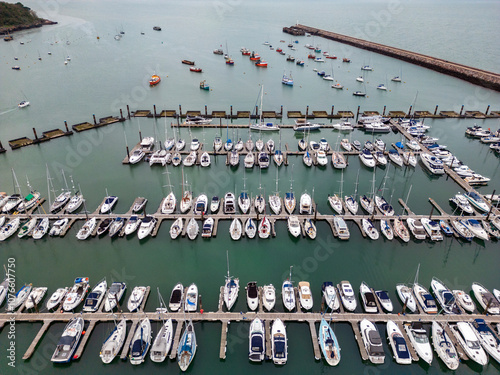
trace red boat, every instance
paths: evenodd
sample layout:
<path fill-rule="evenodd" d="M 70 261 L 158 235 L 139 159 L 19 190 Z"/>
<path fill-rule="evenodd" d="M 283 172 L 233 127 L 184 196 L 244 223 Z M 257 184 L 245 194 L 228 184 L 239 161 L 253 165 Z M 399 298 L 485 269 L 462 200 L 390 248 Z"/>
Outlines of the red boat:
<path fill-rule="evenodd" d="M 326 58 L 331 59 L 336 59 L 338 58 L 334 55 L 330 55 L 332 56 L 326 56 Z"/>
<path fill-rule="evenodd" d="M 280 48 L 276 49 L 276 52 L 282 52 L 282 50 L 283 49 Z"/>
<path fill-rule="evenodd" d="M 200 68 L 190 67 L 190 71 L 198 73 L 201 73 L 202 71 L 202 69 Z"/>
<path fill-rule="evenodd" d="M 343 58 L 343 62 L 349 63 L 352 61 L 348 58 Z"/>
<path fill-rule="evenodd" d="M 308 57 L 308 59 L 314 59 L 317 57 L 313 54 L 309 54 Z"/>
<path fill-rule="evenodd" d="M 255 64 L 256 66 L 261 67 L 266 67 L 267 69 L 267 65 L 268 65 L 266 61 L 262 60 L 258 60 Z"/>
<path fill-rule="evenodd" d="M 253 51 L 252 54 L 250 56 L 250 60 L 255 61 L 256 61 L 260 60 L 260 56 L 259 55 L 254 53 Z"/>
<path fill-rule="evenodd" d="M 226 59 L 225 63 L 229 65 L 234 65 L 234 60 L 231 58 L 227 58 L 229 59 Z"/>
<path fill-rule="evenodd" d="M 150 86 L 154 86 L 158 84 L 159 82 L 160 84 L 161 78 L 157 75 L 152 75 L 152 76 L 149 82 Z"/>

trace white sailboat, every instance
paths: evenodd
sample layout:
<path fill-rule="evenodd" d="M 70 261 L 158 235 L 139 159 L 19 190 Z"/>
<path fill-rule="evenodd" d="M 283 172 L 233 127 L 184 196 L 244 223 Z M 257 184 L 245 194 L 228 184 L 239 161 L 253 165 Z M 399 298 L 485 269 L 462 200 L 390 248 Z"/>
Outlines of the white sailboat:
<path fill-rule="evenodd" d="M 227 275 L 225 279 L 224 292 L 223 290 L 224 296 L 224 302 L 228 311 L 232 308 L 235 303 L 238 296 L 239 288 L 239 279 L 234 277 L 230 276 L 229 267 L 229 262 L 228 251 L 226 251 L 227 261 L 227 266 L 228 270 Z"/>

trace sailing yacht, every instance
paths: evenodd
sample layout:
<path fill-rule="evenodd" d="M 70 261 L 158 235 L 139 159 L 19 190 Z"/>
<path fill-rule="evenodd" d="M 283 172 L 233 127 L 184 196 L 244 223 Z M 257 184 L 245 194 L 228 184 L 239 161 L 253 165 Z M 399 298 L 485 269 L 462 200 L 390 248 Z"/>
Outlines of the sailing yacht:
<path fill-rule="evenodd" d="M 129 357 L 131 365 L 138 365 L 144 362 L 145 357 L 150 347 L 151 339 L 151 324 L 149 318 L 145 318 L 140 321 L 137 327 L 131 342 L 130 345 L 130 353 Z"/>
<path fill-rule="evenodd" d="M 295 292 L 293 286 L 291 277 L 292 269 L 293 265 L 290 268 L 290 277 L 285 280 L 284 281 L 282 285 L 282 296 L 283 304 L 287 311 L 292 311 L 295 309 L 296 305 L 295 296 Z"/>
<path fill-rule="evenodd" d="M 103 363 L 108 364 L 113 360 L 120 351 L 125 341 L 126 333 L 126 319 L 123 318 L 118 325 L 116 325 L 112 332 L 104 342 L 101 349 L 100 356 Z"/>
<path fill-rule="evenodd" d="M 250 127 L 251 130 L 266 131 L 277 131 L 280 129 L 278 125 L 271 122 L 263 122 L 262 119 L 262 104 L 263 100 L 264 88 L 262 84 L 261 91 L 261 98 L 259 112 L 259 122 L 254 124 L 251 124 Z"/>
<path fill-rule="evenodd" d="M 228 311 L 232 308 L 235 303 L 238 296 L 239 288 L 239 279 L 234 277 L 230 276 L 229 269 L 229 264 L 228 251 L 226 252 L 227 258 L 227 262 L 228 270 L 227 275 L 225 279 L 224 292 L 224 302 Z"/>
<path fill-rule="evenodd" d="M 322 318 L 318 334 L 318 340 L 324 357 L 327 363 L 331 366 L 336 366 L 339 362 L 341 358 L 340 348 L 335 334 L 331 327 L 324 318 Z"/>
<path fill-rule="evenodd" d="M 158 363 L 163 362 L 166 358 L 171 348 L 173 340 L 173 333 L 174 335 L 172 319 L 167 319 L 164 323 L 161 328 L 158 332 L 156 337 L 151 347 L 150 355 L 150 359 L 154 362 Z"/>
<path fill-rule="evenodd" d="M 180 368 L 183 372 L 187 370 L 195 355 L 197 347 L 196 336 L 193 324 L 191 320 L 187 324 L 179 343 L 177 351 L 177 360 Z"/>

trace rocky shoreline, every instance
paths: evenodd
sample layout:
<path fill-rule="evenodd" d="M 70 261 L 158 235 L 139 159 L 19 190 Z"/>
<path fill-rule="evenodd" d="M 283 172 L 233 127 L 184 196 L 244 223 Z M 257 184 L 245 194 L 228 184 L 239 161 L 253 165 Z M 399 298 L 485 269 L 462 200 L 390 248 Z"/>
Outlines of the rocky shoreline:
<path fill-rule="evenodd" d="M 53 25 L 57 24 L 57 22 L 44 19 L 41 19 L 40 21 L 33 24 L 27 25 L 20 25 L 5 27 L 0 27 L 0 35 L 5 35 L 18 31 L 30 29 L 35 28 L 39 28 L 43 26 L 49 25 Z"/>

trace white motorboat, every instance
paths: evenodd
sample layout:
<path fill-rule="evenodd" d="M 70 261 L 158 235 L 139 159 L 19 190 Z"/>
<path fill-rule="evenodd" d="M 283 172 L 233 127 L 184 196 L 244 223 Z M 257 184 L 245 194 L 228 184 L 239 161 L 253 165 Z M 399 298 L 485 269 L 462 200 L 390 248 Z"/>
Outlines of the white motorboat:
<path fill-rule="evenodd" d="M 218 196 L 213 196 L 211 200 L 210 207 L 211 214 L 212 213 L 217 213 L 220 207 L 220 200 Z"/>
<path fill-rule="evenodd" d="M 285 326 L 280 319 L 276 319 L 273 323 L 271 333 L 272 355 L 273 363 L 277 365 L 282 365 L 286 364 L 287 360 L 287 335 Z"/>
<path fill-rule="evenodd" d="M 60 219 L 53 223 L 52 227 L 50 230 L 49 235 L 52 236 L 59 236 L 67 227 L 69 223 L 69 218 L 62 218 L 64 219 Z"/>
<path fill-rule="evenodd" d="M 124 225 L 125 221 L 125 219 L 121 217 L 116 217 L 112 222 L 109 228 L 109 236 L 112 238 L 116 237 L 120 232 L 120 231 Z"/>
<path fill-rule="evenodd" d="M 302 132 L 319 130 L 321 128 L 321 124 L 316 123 L 312 123 L 306 119 L 302 118 L 298 118 L 300 119 L 296 119 L 293 128 L 295 132 Z"/>
<path fill-rule="evenodd" d="M 331 207 L 337 214 L 342 215 L 343 211 L 342 198 L 340 197 L 336 194 L 332 195 L 329 195 L 328 198 L 328 202 Z"/>
<path fill-rule="evenodd" d="M 340 301 L 336 291 L 336 289 L 332 282 L 328 281 L 322 284 L 322 293 L 326 304 L 328 308 L 332 311 L 337 311 L 340 307 Z"/>
<path fill-rule="evenodd" d="M 460 360 L 456 349 L 453 343 L 448 335 L 439 322 L 433 321 L 432 324 L 432 340 L 434 348 L 436 352 L 441 359 L 450 370 L 456 370 L 460 364 Z"/>
<path fill-rule="evenodd" d="M 174 312 L 175 312 L 179 311 L 182 305 L 183 301 L 184 292 L 184 288 L 182 284 L 178 282 L 174 287 L 171 293 L 169 301 L 169 309 Z"/>
<path fill-rule="evenodd" d="M 369 238 L 373 240 L 377 240 L 379 237 L 379 233 L 377 229 L 374 226 L 371 220 L 369 219 L 363 218 L 361 221 L 363 230 Z"/>
<path fill-rule="evenodd" d="M 300 198 L 300 206 L 299 213 L 308 215 L 312 214 L 312 200 L 311 196 L 307 193 L 303 193 Z"/>
<path fill-rule="evenodd" d="M 392 240 L 394 237 L 394 233 L 392 228 L 388 219 L 381 219 L 380 224 L 381 231 L 384 236 L 389 240 Z"/>
<path fill-rule="evenodd" d="M 180 165 L 182 161 L 182 157 L 180 153 L 179 152 L 175 152 L 172 157 L 172 165 L 174 166 L 178 166 Z"/>
<path fill-rule="evenodd" d="M 369 286 L 363 281 L 360 286 L 360 294 L 363 306 L 364 309 L 366 313 L 377 313 L 378 311 L 377 305 L 376 302 L 376 297 Z"/>
<path fill-rule="evenodd" d="M 2 213 L 9 213 L 15 210 L 22 202 L 22 197 L 18 194 L 14 194 L 9 196 L 4 196 L 3 195 L 1 209 L 2 207 Z"/>
<path fill-rule="evenodd" d="M 484 229 L 483 227 L 479 221 L 474 219 L 467 219 L 465 220 L 460 220 L 461 224 L 462 224 L 476 237 L 484 241 L 488 241 L 490 239 L 488 234 Z"/>
<path fill-rule="evenodd" d="M 71 192 L 69 191 L 63 191 L 62 193 L 58 195 L 52 204 L 50 208 L 50 212 L 52 213 L 56 213 L 60 211 L 67 203 L 71 198 Z M 7 205 L 3 207 L 5 211 L 5 208 Z M 21 201 L 19 201 L 20 205 Z M 13 197 L 14 195 L 10 196 Z"/>
<path fill-rule="evenodd" d="M 475 319 L 471 326 L 474 330 L 476 335 L 485 351 L 495 360 L 500 363 L 500 345 L 498 344 L 498 340 L 492 330 L 488 326 L 483 319 Z"/>
<path fill-rule="evenodd" d="M 154 145 L 154 137 L 144 137 L 146 138 L 142 138 L 140 143 L 140 147 L 147 150 L 151 149 Z"/>
<path fill-rule="evenodd" d="M 144 150 L 141 148 L 134 150 L 132 154 L 130 155 L 129 159 L 129 163 L 131 164 L 135 164 L 142 160 L 144 158 L 145 154 Z"/>
<path fill-rule="evenodd" d="M 488 361 L 488 357 L 481 345 L 478 338 L 469 322 L 459 322 L 455 325 L 449 325 L 458 342 L 465 352 L 468 357 L 477 363 L 483 366 L 487 365 Z"/>
<path fill-rule="evenodd" d="M 413 167 L 416 167 L 417 159 L 415 155 L 411 151 L 407 151 L 403 153 L 403 160 L 406 165 L 409 165 Z"/>
<path fill-rule="evenodd" d="M 131 312 L 139 311 L 147 290 L 147 287 L 143 286 L 136 286 L 132 291 L 132 292 L 128 300 L 127 305 L 128 310 Z"/>
<path fill-rule="evenodd" d="M 234 214 L 236 211 L 236 206 L 235 197 L 233 193 L 231 192 L 227 192 L 224 197 L 224 201 L 223 210 L 224 214 Z"/>
<path fill-rule="evenodd" d="M 83 300 L 89 288 L 89 277 L 79 277 L 75 279 L 73 287 L 69 290 L 65 297 L 63 304 L 63 310 L 67 312 L 74 310 Z"/>
<path fill-rule="evenodd" d="M 195 240 L 198 235 L 199 231 L 199 227 L 198 223 L 194 217 L 192 217 L 188 222 L 186 231 L 187 235 L 190 240 Z"/>
<path fill-rule="evenodd" d="M 424 228 L 431 239 L 433 241 L 441 241 L 443 240 L 443 236 L 441 232 L 439 223 L 433 220 L 427 218 L 423 218 L 422 217 L 421 222 Z"/>
<path fill-rule="evenodd" d="M 97 311 L 106 293 L 107 289 L 107 283 L 106 278 L 103 278 L 90 292 L 85 300 L 84 305 L 82 310 L 85 312 L 93 312 Z"/>
<path fill-rule="evenodd" d="M 128 220 L 124 230 L 125 235 L 129 235 L 135 232 L 139 227 L 142 222 L 142 220 L 136 215 L 132 215 Z"/>
<path fill-rule="evenodd" d="M 138 234 L 138 239 L 140 240 L 145 238 L 151 234 L 156 226 L 157 220 L 155 217 L 147 215 L 144 219 L 143 218 L 139 227 Z"/>
<path fill-rule="evenodd" d="M 476 307 L 469 294 L 466 293 L 462 290 L 454 290 L 452 291 L 455 297 L 458 304 L 465 310 L 471 313 L 473 313 L 476 308 Z"/>
<path fill-rule="evenodd" d="M 149 165 L 152 166 L 156 164 L 160 164 L 164 167 L 167 162 L 167 154 L 172 155 L 165 149 L 161 149 L 156 151 L 151 155 L 151 156 L 149 160 Z M 170 149 L 174 146 L 173 145 L 169 147 L 171 148 Z"/>
<path fill-rule="evenodd" d="M 167 357 L 172 345 L 174 336 L 173 326 L 172 319 L 167 319 L 164 323 L 161 328 L 158 332 L 154 341 L 151 347 L 150 356 L 151 361 L 158 363 L 163 362 Z"/>
<path fill-rule="evenodd" d="M 255 318 L 251 323 L 250 327 L 249 338 L 249 360 L 253 362 L 262 362 L 265 357 L 265 330 L 263 322 L 259 318 Z"/>
<path fill-rule="evenodd" d="M 421 153 L 420 156 L 422 162 L 427 169 L 428 170 L 433 174 L 440 175 L 444 174 L 444 168 L 442 160 L 441 160 L 435 156 L 427 153 Z"/>
<path fill-rule="evenodd" d="M 152 334 L 151 333 L 151 327 L 150 320 L 147 318 L 142 319 L 137 326 L 137 327 L 133 337 L 130 343 L 130 353 L 129 355 L 131 365 L 138 365 L 144 362 L 145 357 L 150 347 Z"/>
<path fill-rule="evenodd" d="M 274 307 L 276 302 L 276 298 L 275 287 L 271 284 L 267 285 L 264 285 L 263 290 L 262 298 L 263 306 L 267 311 L 272 311 Z"/>
<path fill-rule="evenodd" d="M 192 283 L 188 288 L 186 292 L 185 298 L 184 309 L 185 312 L 195 312 L 197 311 L 198 303 L 198 289 L 196 284 Z"/>
<path fill-rule="evenodd" d="M 28 310 L 34 308 L 36 305 L 37 307 L 45 295 L 47 291 L 47 287 L 33 287 L 26 300 L 25 307 Z"/>
<path fill-rule="evenodd" d="M 458 208 L 464 212 L 469 214 L 473 214 L 474 212 L 472 207 L 469 202 L 469 201 L 464 195 L 460 194 L 456 194 L 454 197 L 449 199 L 449 201 L 455 204 Z"/>
<path fill-rule="evenodd" d="M 108 337 L 104 342 L 101 349 L 100 356 L 103 363 L 107 364 L 111 363 L 116 356 L 121 350 L 126 338 L 126 319 L 122 319 L 115 327 Z"/>
<path fill-rule="evenodd" d="M 391 320 L 389 320 L 386 325 L 388 338 L 391 348 L 393 352 L 396 363 L 401 364 L 406 364 L 408 365 L 412 363 L 412 359 L 408 348 L 408 344 L 403 336 L 401 331 L 396 323 Z"/>
<path fill-rule="evenodd" d="M 449 314 L 462 314 L 456 303 L 455 297 L 454 296 L 450 289 L 447 288 L 445 284 L 435 277 L 433 277 L 431 284 L 431 288 L 437 300 L 441 306 L 444 313 Z"/>
<path fill-rule="evenodd" d="M 294 237 L 299 237 L 301 233 L 301 228 L 300 223 L 297 216 L 296 215 L 292 215 L 288 217 L 287 223 L 288 229 L 290 233 Z"/>
<path fill-rule="evenodd" d="M 379 301 L 381 306 L 386 312 L 391 313 L 393 310 L 393 305 L 391 299 L 390 299 L 388 291 L 384 290 L 379 290 L 374 292 Z"/>
<path fill-rule="evenodd" d="M 360 331 L 365 348 L 369 357 L 370 362 L 374 364 L 380 364 L 384 363 L 385 358 L 385 354 L 382 345 L 382 341 L 379 333 L 375 324 L 370 321 L 364 318 L 360 323 Z"/>
<path fill-rule="evenodd" d="M 143 197 L 138 197 L 134 202 L 133 206 L 132 207 L 132 211 L 133 213 L 137 213 L 143 210 L 148 201 L 148 199 Z"/>
<path fill-rule="evenodd" d="M 126 283 L 122 282 L 113 282 L 110 287 L 106 295 L 104 303 L 104 312 L 111 312 L 117 306 L 119 302 L 122 298 L 125 292 L 126 288 Z"/>
<path fill-rule="evenodd" d="M 341 281 L 340 285 L 338 285 L 338 289 L 342 303 L 344 307 L 347 311 L 351 312 L 355 311 L 355 310 L 357 306 L 356 298 L 352 287 L 349 281 Z"/>
<path fill-rule="evenodd" d="M 111 211 L 114 206 L 117 202 L 118 201 L 118 197 L 114 196 L 107 196 L 104 201 L 104 202 L 101 207 L 100 212 L 101 214 L 105 214 Z"/>
<path fill-rule="evenodd" d="M 304 281 L 300 281 L 298 285 L 299 299 L 302 309 L 306 310 L 311 310 L 313 306 L 313 300 L 312 293 L 311 291 L 309 282 Z"/>
<path fill-rule="evenodd" d="M 170 228 L 169 232 L 172 239 L 176 239 L 182 232 L 183 228 L 183 219 L 179 217 L 179 218 L 174 221 Z"/>
<path fill-rule="evenodd" d="M 205 219 L 203 223 L 202 230 L 202 238 L 210 238 L 212 235 L 213 230 L 214 226 L 214 219 L 210 217 L 206 219 Z"/>
<path fill-rule="evenodd" d="M 413 139 L 406 143 L 406 146 L 415 151 L 419 151 L 421 150 L 421 146 L 420 146 L 419 142 Z"/>
<path fill-rule="evenodd" d="M 472 285 L 472 289 L 474 293 L 476 299 L 484 310 L 491 314 L 497 315 L 500 314 L 500 303 L 491 292 L 479 283 L 475 282 Z"/>
<path fill-rule="evenodd" d="M 269 220 L 265 215 L 261 220 L 258 225 L 258 230 L 259 238 L 265 239 L 269 238 L 269 237 L 271 233 L 271 224 Z"/>
<path fill-rule="evenodd" d="M 345 151 L 350 152 L 353 150 L 352 144 L 350 143 L 349 139 L 342 139 L 340 143 L 341 146 Z"/>
<path fill-rule="evenodd" d="M 248 152 L 245 157 L 244 160 L 244 164 L 245 168 L 253 168 L 253 167 L 255 164 L 255 157 L 253 152 Z"/>
<path fill-rule="evenodd" d="M 58 342 L 55 350 L 51 358 L 51 361 L 57 363 L 65 363 L 71 361 L 74 353 L 80 341 L 80 340 L 84 326 L 84 322 L 83 318 L 79 316 L 74 318 L 69 321 L 64 330 Z"/>
<path fill-rule="evenodd" d="M 398 283 L 396 286 L 396 289 L 399 297 L 402 303 L 413 313 L 416 311 L 417 307 L 416 308 L 416 303 L 413 296 L 412 289 L 411 287 L 402 283 Z"/>
<path fill-rule="evenodd" d="M 349 230 L 345 221 L 342 217 L 338 216 L 334 216 L 333 220 L 334 226 L 337 232 L 339 239 L 343 240 L 347 240 L 350 238 L 350 234 Z"/>
<path fill-rule="evenodd" d="M 408 226 L 414 236 L 417 240 L 424 240 L 428 237 L 427 236 L 426 232 L 420 220 L 412 218 L 407 218 L 407 220 Z"/>
<path fill-rule="evenodd" d="M 413 291 L 416 300 L 419 304 L 423 311 L 428 314 L 437 314 L 438 311 L 435 299 L 425 287 L 418 283 L 413 283 Z"/>
<path fill-rule="evenodd" d="M 60 305 L 67 293 L 69 288 L 65 287 L 66 288 L 58 288 L 51 296 L 47 302 L 46 305 L 47 310 L 51 311 L 52 309 L 56 308 Z"/>
<path fill-rule="evenodd" d="M 18 233 L 18 238 L 22 238 L 29 235 L 33 230 L 35 227 L 37 223 L 38 219 L 34 217 L 29 220 L 22 225 L 21 224 L 21 228 Z"/>
<path fill-rule="evenodd" d="M 259 299 L 257 283 L 255 282 L 248 282 L 246 288 L 246 296 L 247 304 L 249 308 L 251 311 L 255 311 L 258 307 L 259 303 Z"/>
<path fill-rule="evenodd" d="M 316 227 L 314 223 L 311 219 L 306 219 L 304 222 L 304 230 L 307 236 L 311 239 L 315 239 L 317 234 L 317 231 Z"/>
<path fill-rule="evenodd" d="M 377 165 L 386 166 L 387 164 L 387 159 L 383 152 L 379 151 L 374 151 L 373 154 L 373 158 L 374 158 Z"/>
<path fill-rule="evenodd" d="M 92 233 L 96 227 L 97 223 L 97 221 L 96 217 L 92 217 L 91 219 L 87 220 L 80 230 L 78 232 L 76 236 L 78 240 L 84 240 L 88 238 Z"/>
<path fill-rule="evenodd" d="M 489 207 L 487 203 L 484 199 L 475 192 L 471 191 L 464 194 L 464 195 L 469 201 L 473 206 L 481 212 L 487 212 L 489 211 Z"/>
<path fill-rule="evenodd" d="M 365 147 L 359 155 L 359 157 L 362 163 L 367 167 L 371 168 L 375 167 L 376 163 L 371 152 L 367 149 Z"/>
<path fill-rule="evenodd" d="M 242 232 L 242 224 L 239 218 L 234 218 L 230 226 L 230 229 L 229 229 L 231 237 L 234 240 L 238 240 L 241 238 Z"/>
<path fill-rule="evenodd" d="M 161 206 L 161 213 L 164 214 L 171 214 L 175 211 L 176 205 L 176 198 L 173 192 L 170 192 L 163 200 Z"/>
<path fill-rule="evenodd" d="M 282 285 L 282 296 L 283 304 L 286 310 L 288 311 L 292 311 L 294 310 L 296 306 L 295 293 L 291 279 L 291 275 L 289 279 L 284 280 L 284 281 Z"/>
<path fill-rule="evenodd" d="M 316 159 L 319 166 L 325 166 L 328 162 L 325 151 L 321 150 L 319 150 L 316 154 Z"/>
<path fill-rule="evenodd" d="M 197 215 L 206 215 L 208 211 L 208 197 L 204 194 L 200 194 L 197 198 L 195 202 L 194 209 L 194 214 Z"/>
<path fill-rule="evenodd" d="M 248 238 L 252 239 L 255 237 L 257 230 L 257 228 L 253 219 L 252 218 L 248 218 L 245 223 L 245 233 Z"/>
<path fill-rule="evenodd" d="M 433 355 L 431 345 L 426 331 L 423 327 L 422 322 L 413 322 L 412 324 L 408 323 L 404 324 L 404 328 L 411 343 L 420 358 L 426 362 L 430 365 L 433 359 Z"/>
<path fill-rule="evenodd" d="M 408 230 L 404 224 L 402 219 L 398 217 L 394 220 L 394 224 L 393 227 L 395 235 L 396 235 L 404 241 L 402 242 L 409 242 L 410 238 L 410 235 Z"/>
<path fill-rule="evenodd" d="M 197 151 L 200 147 L 200 143 L 198 139 L 197 138 L 193 138 L 191 141 L 190 148 L 191 151 Z"/>

